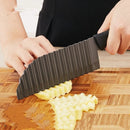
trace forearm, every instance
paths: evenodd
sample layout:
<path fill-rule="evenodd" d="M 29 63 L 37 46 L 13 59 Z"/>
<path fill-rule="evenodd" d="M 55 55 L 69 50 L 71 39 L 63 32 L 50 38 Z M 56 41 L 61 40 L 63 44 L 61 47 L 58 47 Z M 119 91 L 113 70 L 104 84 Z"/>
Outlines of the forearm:
<path fill-rule="evenodd" d="M 19 13 L 14 10 L 14 9 L 16 5 L 16 1 L 11 0 L 13 1 L 10 6 L 9 4 L 8 6 L 8 3 L 10 3 L 9 0 L 0 0 L 0 5 L 3 5 L 0 8 L 0 30 L 1 28 L 0 33 L 0 43 L 2 46 L 6 44 L 10 43 L 10 44 L 16 41 L 24 38 L 28 36 L 27 35 L 25 30 L 21 19 Z"/>

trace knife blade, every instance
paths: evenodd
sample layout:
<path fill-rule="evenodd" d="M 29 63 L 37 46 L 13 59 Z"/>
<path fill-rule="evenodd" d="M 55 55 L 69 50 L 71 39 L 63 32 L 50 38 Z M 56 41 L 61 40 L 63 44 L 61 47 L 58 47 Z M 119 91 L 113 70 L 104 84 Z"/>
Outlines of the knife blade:
<path fill-rule="evenodd" d="M 17 88 L 17 97 L 18 99 L 22 99 L 29 96 L 54 86 L 69 80 L 73 79 L 82 75 L 93 71 L 100 68 L 99 60 L 97 50 L 99 49 L 103 50 L 106 46 L 107 39 L 108 35 L 108 31 L 107 31 L 100 34 L 97 34 L 92 37 L 64 48 L 42 56 L 36 59 L 29 65 L 27 69 L 25 69 L 24 74 L 20 77 L 19 82 L 19 84 Z"/>

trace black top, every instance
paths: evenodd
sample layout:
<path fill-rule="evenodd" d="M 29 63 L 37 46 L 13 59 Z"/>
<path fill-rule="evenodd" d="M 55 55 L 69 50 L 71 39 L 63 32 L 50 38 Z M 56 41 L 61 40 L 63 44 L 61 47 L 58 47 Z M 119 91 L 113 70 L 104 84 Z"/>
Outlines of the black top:
<path fill-rule="evenodd" d="M 65 46 L 70 45 L 72 44 L 88 38 L 97 33 L 97 32 L 99 28 L 103 22 L 106 16 L 109 12 L 119 0 L 44 0 L 44 3 L 41 11 L 39 15 L 39 19 L 37 29 L 36 36 L 40 35 L 44 35 L 47 39 L 49 39 L 51 43 L 55 46 Z"/>

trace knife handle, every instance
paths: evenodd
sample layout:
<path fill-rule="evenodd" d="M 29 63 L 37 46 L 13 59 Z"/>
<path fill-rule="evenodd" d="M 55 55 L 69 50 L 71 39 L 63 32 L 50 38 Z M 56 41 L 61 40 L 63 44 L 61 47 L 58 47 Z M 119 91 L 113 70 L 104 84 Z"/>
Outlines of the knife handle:
<path fill-rule="evenodd" d="M 98 47 L 100 48 L 98 49 L 104 50 L 106 48 L 108 35 L 109 34 L 109 30 L 106 31 L 99 34 L 97 34 L 93 36 L 96 42 Z"/>

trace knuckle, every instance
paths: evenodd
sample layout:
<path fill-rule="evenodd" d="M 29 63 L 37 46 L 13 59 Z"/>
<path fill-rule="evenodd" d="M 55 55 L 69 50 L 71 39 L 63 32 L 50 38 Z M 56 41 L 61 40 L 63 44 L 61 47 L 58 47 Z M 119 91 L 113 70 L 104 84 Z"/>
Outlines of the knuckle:
<path fill-rule="evenodd" d="M 24 44 L 27 43 L 25 44 L 32 42 L 33 40 L 33 38 L 27 38 L 23 40 L 22 44 Z"/>
<path fill-rule="evenodd" d="M 37 37 L 37 39 L 47 42 L 49 42 L 49 40 L 45 37 L 42 35 L 41 35 Z"/>
<path fill-rule="evenodd" d="M 40 39 L 44 39 L 46 38 L 42 35 L 40 35 L 36 38 Z"/>
<path fill-rule="evenodd" d="M 105 18 L 106 21 L 110 16 L 109 13 Z"/>
<path fill-rule="evenodd" d="M 27 44 L 30 44 L 31 40 L 30 40 L 28 38 L 24 39 L 24 40 L 20 42 L 19 47 L 20 48 L 27 48 Z"/>
<path fill-rule="evenodd" d="M 120 24 L 115 24 L 115 27 L 117 31 L 121 31 L 124 30 L 124 24 L 122 23 L 118 23 Z"/>

